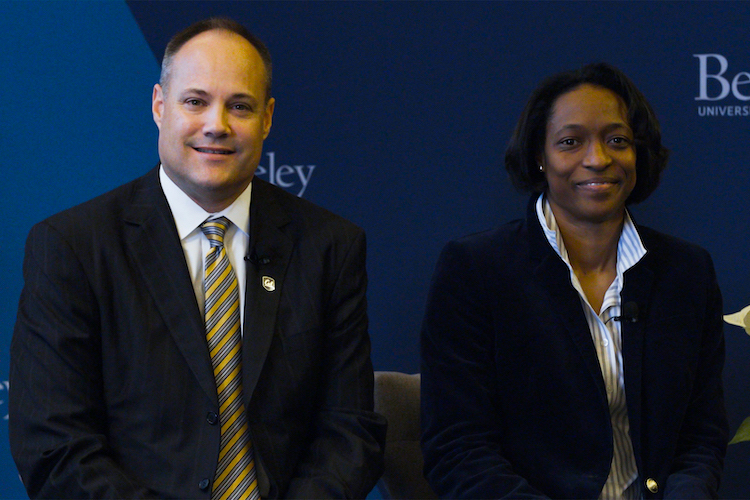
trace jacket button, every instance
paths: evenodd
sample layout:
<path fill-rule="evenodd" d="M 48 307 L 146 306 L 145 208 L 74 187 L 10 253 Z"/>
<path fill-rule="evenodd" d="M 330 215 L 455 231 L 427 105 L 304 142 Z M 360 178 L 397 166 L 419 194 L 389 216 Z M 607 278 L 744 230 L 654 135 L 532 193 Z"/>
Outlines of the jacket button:
<path fill-rule="evenodd" d="M 655 494 L 659 491 L 658 484 L 653 478 L 648 478 L 645 483 L 647 488 L 650 492 Z"/>
<path fill-rule="evenodd" d="M 207 490 L 210 484 L 210 480 L 206 478 L 202 480 L 201 480 L 198 486 L 202 490 Z"/>
<path fill-rule="evenodd" d="M 215 425 L 218 423 L 219 419 L 217 413 L 213 412 L 208 412 L 207 415 L 207 422 L 211 425 Z"/>

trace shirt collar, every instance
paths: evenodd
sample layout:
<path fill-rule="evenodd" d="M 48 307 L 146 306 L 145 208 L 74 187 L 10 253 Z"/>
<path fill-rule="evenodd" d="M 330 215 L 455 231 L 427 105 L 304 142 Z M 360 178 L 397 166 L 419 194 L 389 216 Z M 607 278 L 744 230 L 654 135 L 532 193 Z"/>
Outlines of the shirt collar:
<path fill-rule="evenodd" d="M 629 211 L 626 208 L 623 228 L 618 242 L 617 257 L 617 271 L 619 276 L 632 267 L 644 257 L 647 251 L 638 233 Z M 538 219 L 547 240 L 558 255 L 569 265 L 569 260 L 560 231 L 553 213 L 546 197 L 542 193 L 536 201 L 536 211 Z"/>
<path fill-rule="evenodd" d="M 210 213 L 206 211 L 195 202 L 174 183 L 165 172 L 163 166 L 160 166 L 159 175 L 161 186 L 174 218 L 180 240 L 184 239 L 200 226 L 207 218 L 217 218 L 223 216 L 227 217 L 237 228 L 247 235 L 249 228 L 249 211 L 252 189 L 252 181 L 247 187 L 230 206 L 218 213 Z"/>

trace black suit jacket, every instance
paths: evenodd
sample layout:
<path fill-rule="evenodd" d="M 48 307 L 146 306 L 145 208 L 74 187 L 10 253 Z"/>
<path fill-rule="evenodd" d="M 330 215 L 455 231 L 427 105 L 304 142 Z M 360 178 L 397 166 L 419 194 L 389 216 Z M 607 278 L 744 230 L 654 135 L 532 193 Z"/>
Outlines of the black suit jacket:
<path fill-rule="evenodd" d="M 31 497 L 144 497 L 209 498 L 218 456 L 220 436 L 217 394 L 201 316 L 173 218 L 154 169 L 147 175 L 84 204 L 54 216 L 35 226 L 28 237 L 24 267 L 25 282 L 11 346 L 10 394 L 9 398 L 11 451 Z M 243 386 L 261 494 L 265 498 L 290 497 L 316 498 L 365 497 L 381 474 L 385 421 L 373 411 L 373 381 L 366 309 L 365 237 L 363 231 L 349 222 L 256 178 L 252 193 L 243 344 Z M 275 279 L 275 291 L 262 287 L 263 277 Z"/>
<path fill-rule="evenodd" d="M 578 292 L 572 287 L 568 268 L 546 241 L 531 200 L 526 219 L 448 244 L 440 258 L 432 284 L 422 334 L 422 418 L 426 476 L 438 495 L 450 498 L 598 498 L 608 475 L 614 447 L 605 386 Z M 622 350 L 626 396 L 632 441 L 644 497 L 715 498 L 728 438 L 721 379 L 724 354 L 721 298 L 710 257 L 703 249 L 643 227 L 637 229 L 648 252 L 641 261 L 625 273 L 622 301 L 638 304 L 638 321 L 622 323 Z"/>

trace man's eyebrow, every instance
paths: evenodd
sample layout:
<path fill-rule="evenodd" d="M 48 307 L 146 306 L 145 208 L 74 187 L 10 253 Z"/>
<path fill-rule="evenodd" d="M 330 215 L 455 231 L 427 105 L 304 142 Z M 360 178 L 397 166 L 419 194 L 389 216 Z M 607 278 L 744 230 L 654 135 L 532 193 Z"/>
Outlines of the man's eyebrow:
<path fill-rule="evenodd" d="M 231 96 L 231 98 L 236 99 L 245 99 L 255 101 L 259 100 L 254 96 L 250 94 L 244 93 L 236 93 Z"/>
<path fill-rule="evenodd" d="M 182 95 L 190 94 L 197 95 L 202 97 L 206 97 L 210 95 L 208 92 L 199 88 L 188 88 L 183 90 Z M 232 94 L 230 98 L 233 99 L 246 99 L 255 102 L 260 101 L 256 97 L 251 94 L 241 92 L 237 92 L 239 93 Z"/>
<path fill-rule="evenodd" d="M 184 90 L 183 90 L 182 94 L 196 94 L 202 96 L 207 96 L 208 92 L 198 88 L 188 88 Z"/>

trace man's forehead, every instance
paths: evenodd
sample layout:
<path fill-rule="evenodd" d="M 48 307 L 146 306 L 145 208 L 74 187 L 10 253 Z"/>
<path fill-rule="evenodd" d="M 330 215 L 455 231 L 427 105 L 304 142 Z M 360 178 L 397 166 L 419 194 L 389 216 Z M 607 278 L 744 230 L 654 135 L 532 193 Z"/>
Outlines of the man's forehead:
<path fill-rule="evenodd" d="M 263 63 L 262 59 L 256 48 L 247 40 L 243 37 L 235 33 L 229 31 L 216 29 L 203 32 L 188 40 L 176 53 L 174 57 L 176 63 L 181 59 L 189 58 L 196 54 L 204 54 L 216 57 L 220 54 L 233 55 L 238 58 L 244 58 L 253 63 Z"/>
<path fill-rule="evenodd" d="M 235 90 L 242 93 L 261 84 L 265 85 L 266 75 L 266 67 L 257 49 L 247 40 L 241 36 L 234 33 L 222 30 L 212 30 L 200 34 L 185 43 L 175 55 L 172 65 L 173 69 L 173 76 L 180 80 L 183 87 L 195 86 L 199 88 L 205 85 L 206 79 L 230 80 L 247 82 L 248 88 Z"/>

